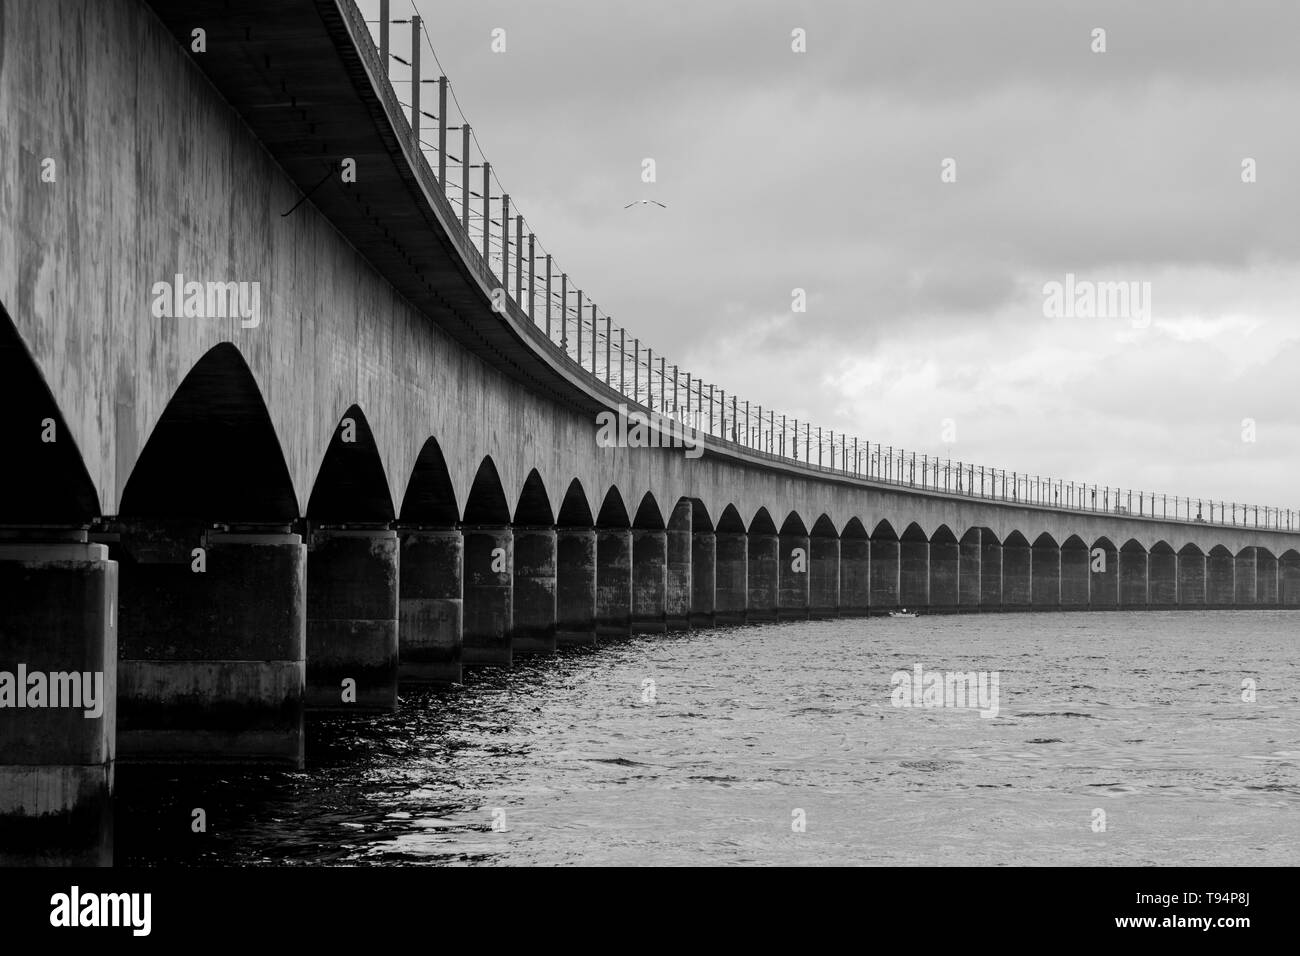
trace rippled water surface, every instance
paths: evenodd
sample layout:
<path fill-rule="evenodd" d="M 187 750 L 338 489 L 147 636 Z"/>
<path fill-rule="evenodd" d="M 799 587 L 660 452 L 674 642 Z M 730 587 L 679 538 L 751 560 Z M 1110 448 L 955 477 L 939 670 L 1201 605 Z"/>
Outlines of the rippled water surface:
<path fill-rule="evenodd" d="M 509 670 L 470 669 L 464 686 L 445 692 L 404 689 L 398 714 L 309 721 L 308 769 L 303 773 L 183 772 L 119 767 L 115 857 L 120 864 L 704 864 L 1019 864 L 1300 864 L 1300 677 L 1296 637 L 1300 613 L 1263 611 L 1039 614 L 857 619 L 745 627 L 642 637 L 519 663 Z M 891 675 L 919 664 L 927 670 L 999 672 L 1000 714 L 988 720 L 969 709 L 903 709 L 890 704 Z M 208 834 L 191 833 L 191 810 L 206 810 Z M 1258 685 L 1254 703 L 1241 701 L 1245 678 Z M 1092 831 L 1097 809 L 1105 811 L 1105 832 Z M 807 830 L 791 829 L 801 809 Z"/>

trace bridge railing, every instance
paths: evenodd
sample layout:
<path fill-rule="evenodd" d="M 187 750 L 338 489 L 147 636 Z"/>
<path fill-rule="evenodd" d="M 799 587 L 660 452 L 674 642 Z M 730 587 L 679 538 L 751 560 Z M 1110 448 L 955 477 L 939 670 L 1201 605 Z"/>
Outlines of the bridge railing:
<path fill-rule="evenodd" d="M 417 151 L 416 176 L 439 210 L 460 255 L 494 293 L 496 307 L 533 331 L 534 344 L 609 390 L 633 412 L 675 420 L 715 446 L 728 446 L 819 472 L 891 486 L 1038 507 L 1148 519 L 1279 530 L 1300 530 L 1300 512 L 1290 509 L 1128 489 L 1037 475 L 933 456 L 836 432 L 742 399 L 669 362 L 601 309 L 542 245 L 488 161 L 446 75 L 425 76 L 421 64 L 425 54 L 442 71 L 416 3 L 409 2 L 410 16 L 393 18 L 390 0 L 380 0 L 378 21 L 366 21 L 352 0 L 337 0 L 356 37 L 370 36 L 369 47 L 360 51 L 374 75 L 388 78 L 379 92 L 400 136 Z M 422 95 L 427 89 L 437 97 L 436 105 Z"/>

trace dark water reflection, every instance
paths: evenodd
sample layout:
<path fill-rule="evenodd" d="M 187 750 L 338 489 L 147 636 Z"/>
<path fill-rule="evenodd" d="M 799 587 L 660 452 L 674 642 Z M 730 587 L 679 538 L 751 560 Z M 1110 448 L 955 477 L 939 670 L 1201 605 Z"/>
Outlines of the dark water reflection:
<path fill-rule="evenodd" d="M 809 622 L 649 636 L 518 664 L 511 671 L 472 669 L 464 687 L 445 692 L 406 690 L 398 714 L 309 722 L 308 771 L 299 774 L 119 768 L 115 854 L 119 864 L 523 864 L 860 863 L 1295 864 L 1300 861 L 1300 688 L 1295 611 L 987 615 Z M 969 709 L 904 709 L 890 705 L 891 674 L 920 664 L 928 670 L 998 671 L 1001 713 L 990 720 Z M 192 833 L 191 810 L 206 810 L 208 833 Z M 1242 702 L 1242 680 L 1256 681 L 1257 701 Z M 1105 811 L 1106 832 L 1093 832 L 1097 810 Z M 807 830 L 791 830 L 800 810 Z"/>

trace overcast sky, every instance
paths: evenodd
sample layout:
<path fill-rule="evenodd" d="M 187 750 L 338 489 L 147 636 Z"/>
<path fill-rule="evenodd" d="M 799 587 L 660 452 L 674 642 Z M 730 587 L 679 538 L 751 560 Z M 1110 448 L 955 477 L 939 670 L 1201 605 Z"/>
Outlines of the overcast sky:
<path fill-rule="evenodd" d="M 1300 455 L 1300 268 L 1300 3 L 1280 2 L 820 2 L 423 0 L 419 4 L 440 60 L 494 168 L 549 252 L 600 307 L 681 368 L 768 408 L 909 450 L 1069 479 L 1258 503 L 1300 506 L 1294 474 Z M 1071 272 L 1080 280 L 1150 282 L 1151 321 L 1108 317 L 1045 318 L 1043 286 Z M 657 183 L 641 183 L 642 159 L 656 160 Z M 794 288 L 807 290 L 807 313 L 790 310 Z M 395 26 L 394 51 L 405 53 L 410 28 Z M 956 161 L 956 182 L 941 182 L 941 162 Z M 795 28 L 806 30 L 806 53 L 790 49 Z M 1092 52 L 1094 28 L 1105 29 L 1106 53 Z M 1245 158 L 1255 160 L 1257 182 L 1242 183 Z M 491 50 L 495 28 L 505 30 L 506 52 Z M 957 441 L 942 442 L 943 420 L 952 418 Z M 393 0 L 393 17 L 409 16 L 409 0 Z M 1256 441 L 1243 441 L 1243 419 L 1253 419 Z M 669 206 L 622 207 L 645 197 Z"/>

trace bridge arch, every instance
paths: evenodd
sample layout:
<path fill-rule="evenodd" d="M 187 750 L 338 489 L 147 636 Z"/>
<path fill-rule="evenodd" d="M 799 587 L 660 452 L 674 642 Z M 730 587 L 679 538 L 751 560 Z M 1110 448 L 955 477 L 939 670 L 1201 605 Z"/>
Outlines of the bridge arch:
<path fill-rule="evenodd" d="M 400 507 L 398 520 L 405 524 L 445 527 L 455 526 L 460 514 L 455 491 L 445 458 L 436 439 L 430 435 L 424 443 L 417 457 L 407 484 Z"/>
<path fill-rule="evenodd" d="M 237 347 L 223 342 L 205 353 L 180 383 L 154 427 L 123 489 L 119 514 L 140 517 L 188 518 L 203 521 L 289 521 L 298 517 L 297 499 L 279 442 L 256 382 Z"/>
<path fill-rule="evenodd" d="M 556 524 L 546 487 L 538 471 L 534 467 L 527 475 L 516 505 L 513 526 L 534 526 L 549 527 Z"/>
<path fill-rule="evenodd" d="M 307 517 L 315 523 L 372 522 L 391 522 L 395 516 L 389 485 L 375 439 L 366 417 L 360 407 L 354 404 L 346 410 L 333 432 L 313 486 L 307 509 Z"/>
<path fill-rule="evenodd" d="M 4 307 L 0 303 L 0 406 L 7 422 L 6 465 L 0 469 L 0 524 L 63 524 L 88 522 L 100 514 L 99 498 L 74 437 L 40 371 Z"/>

